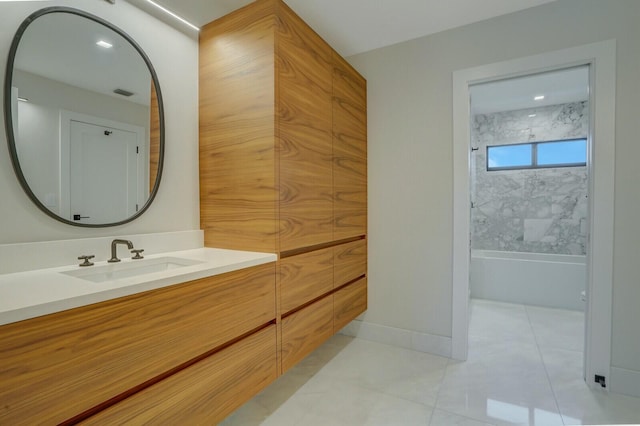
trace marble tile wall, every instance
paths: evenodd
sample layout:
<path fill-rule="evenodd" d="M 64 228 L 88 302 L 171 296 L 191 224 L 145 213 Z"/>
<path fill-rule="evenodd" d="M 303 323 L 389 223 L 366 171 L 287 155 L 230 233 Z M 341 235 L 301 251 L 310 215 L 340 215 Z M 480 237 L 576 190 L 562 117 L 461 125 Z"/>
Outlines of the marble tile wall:
<path fill-rule="evenodd" d="M 475 115 L 472 122 L 472 146 L 480 149 L 473 153 L 471 186 L 473 207 L 471 216 L 472 224 L 472 245 L 473 249 L 581 255 L 586 254 L 588 180 L 586 167 L 576 167 L 486 172 L 486 145 L 514 144 L 526 142 L 559 140 L 586 137 L 588 133 L 588 103 L 584 101 L 573 103 L 521 110 Z"/>

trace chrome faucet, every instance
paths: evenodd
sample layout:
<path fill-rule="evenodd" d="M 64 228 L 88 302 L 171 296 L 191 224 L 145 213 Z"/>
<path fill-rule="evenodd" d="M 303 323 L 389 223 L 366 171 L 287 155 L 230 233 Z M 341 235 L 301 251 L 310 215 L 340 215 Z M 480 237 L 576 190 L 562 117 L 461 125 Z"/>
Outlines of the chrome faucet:
<path fill-rule="evenodd" d="M 114 239 L 111 243 L 111 258 L 107 261 L 110 263 L 114 263 L 122 261 L 117 257 L 117 245 L 119 244 L 123 244 L 127 245 L 127 246 L 130 251 L 134 247 L 132 242 L 128 240 L 118 239 Z"/>

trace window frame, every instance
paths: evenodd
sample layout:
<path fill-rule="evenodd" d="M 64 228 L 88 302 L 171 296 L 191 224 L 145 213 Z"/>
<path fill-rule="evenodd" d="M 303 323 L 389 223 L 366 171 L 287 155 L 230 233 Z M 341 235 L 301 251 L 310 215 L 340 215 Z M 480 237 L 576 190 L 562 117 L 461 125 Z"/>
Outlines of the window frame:
<path fill-rule="evenodd" d="M 538 145 L 543 144 L 548 144 L 579 141 L 584 141 L 588 149 L 588 140 L 585 136 L 584 138 L 576 138 L 556 140 L 527 142 L 510 144 L 490 145 L 486 145 L 486 159 L 485 163 L 487 172 L 492 171 L 526 170 L 573 167 L 583 167 L 587 165 L 588 162 L 547 164 L 542 165 L 538 164 Z M 516 146 L 521 146 L 524 145 L 531 145 L 531 158 L 530 165 L 520 166 L 507 166 L 489 167 L 489 148 Z M 588 158 L 588 154 L 587 152 L 586 158 Z"/>

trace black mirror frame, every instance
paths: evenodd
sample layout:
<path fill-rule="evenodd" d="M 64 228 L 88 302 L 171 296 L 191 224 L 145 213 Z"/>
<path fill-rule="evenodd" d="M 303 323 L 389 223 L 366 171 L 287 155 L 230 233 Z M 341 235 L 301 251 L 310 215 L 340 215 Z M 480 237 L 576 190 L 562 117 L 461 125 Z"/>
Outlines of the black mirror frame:
<path fill-rule="evenodd" d="M 55 6 L 41 9 L 28 16 L 19 27 L 13 39 L 9 52 L 6 69 L 4 87 L 4 116 L 8 147 L 13 168 L 20 185 L 31 200 L 40 210 L 49 216 L 63 223 L 79 227 L 96 228 L 110 227 L 125 224 L 134 220 L 140 216 L 149 208 L 157 194 L 162 175 L 164 160 L 165 136 L 164 110 L 162 96 L 158 78 L 151 62 L 140 46 L 125 32 L 116 26 L 103 19 L 82 10 L 66 7 Z M 18 158 L 13 124 L 11 91 L 15 56 L 24 32 L 33 21 L 40 17 L 52 13 L 66 13 L 84 17 L 108 28 L 120 35 L 132 45 L 144 60 L 151 75 L 157 96 L 160 133 L 158 165 L 156 179 L 152 190 L 145 204 L 133 215 L 121 221 L 103 224 L 90 224 L 74 222 L 57 215 L 41 203 L 29 186 L 23 173 Z"/>

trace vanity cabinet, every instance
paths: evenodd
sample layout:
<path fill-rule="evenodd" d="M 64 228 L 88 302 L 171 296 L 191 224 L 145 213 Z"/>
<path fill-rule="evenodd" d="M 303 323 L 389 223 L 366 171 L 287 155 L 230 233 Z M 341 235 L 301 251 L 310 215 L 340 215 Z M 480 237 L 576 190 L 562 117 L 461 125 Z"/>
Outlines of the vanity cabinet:
<path fill-rule="evenodd" d="M 210 372 L 224 365 L 219 374 L 199 378 L 210 383 L 209 393 L 196 399 L 193 403 L 205 398 L 221 406 L 216 413 L 222 417 L 234 409 L 235 405 L 223 401 L 227 396 L 240 395 L 246 400 L 275 378 L 277 373 L 275 324 L 276 320 L 275 263 L 270 263 L 27 320 L 0 326 L 0 424 L 55 424 L 82 420 L 117 402 L 132 398 L 153 401 L 156 388 L 160 398 L 170 387 L 180 394 L 171 401 L 192 394 L 180 389 L 185 383 L 193 379 L 195 372 Z M 142 390 L 144 396 L 135 396 Z"/>
<path fill-rule="evenodd" d="M 81 423 L 88 425 L 129 424 L 215 424 L 277 378 L 275 342 L 276 336 L 275 325 L 271 325 L 187 368 L 101 412 Z"/>

